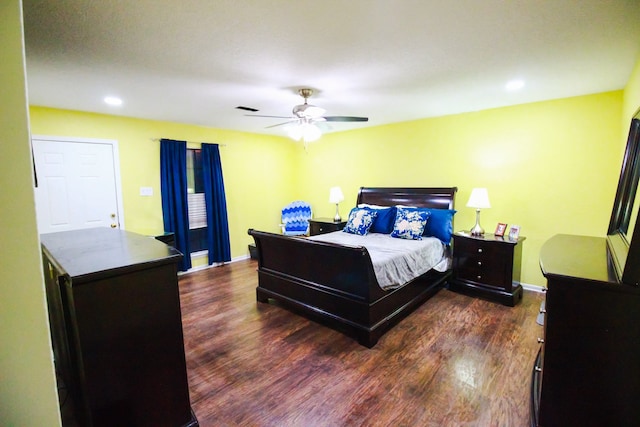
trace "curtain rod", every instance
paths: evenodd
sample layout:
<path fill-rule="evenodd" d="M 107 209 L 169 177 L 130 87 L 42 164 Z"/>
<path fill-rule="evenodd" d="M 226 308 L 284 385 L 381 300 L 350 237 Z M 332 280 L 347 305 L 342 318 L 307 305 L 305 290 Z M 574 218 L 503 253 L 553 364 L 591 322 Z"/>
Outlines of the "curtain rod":
<path fill-rule="evenodd" d="M 211 143 L 203 141 L 197 141 L 199 142 L 191 141 L 184 141 L 188 144 L 200 144 L 204 143 L 211 144 L 219 145 L 220 146 L 225 147 L 228 145 L 224 144 L 216 143 Z M 160 139 L 169 139 L 167 138 L 153 138 L 150 140 L 158 142 L 162 140 Z"/>

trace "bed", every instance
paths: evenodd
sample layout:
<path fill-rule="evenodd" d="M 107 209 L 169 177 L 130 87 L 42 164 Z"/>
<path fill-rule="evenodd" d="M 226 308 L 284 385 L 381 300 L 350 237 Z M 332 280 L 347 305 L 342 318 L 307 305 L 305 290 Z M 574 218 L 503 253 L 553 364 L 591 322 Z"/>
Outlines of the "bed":
<path fill-rule="evenodd" d="M 444 286 L 451 273 L 450 269 L 439 271 L 432 269 L 398 288 L 387 290 L 380 288 L 368 250 L 361 246 L 349 246 L 300 237 L 291 237 L 251 229 L 247 232 L 254 238 L 258 256 L 258 285 L 256 292 L 258 303 L 273 302 L 296 313 L 338 330 L 354 338 L 361 344 L 371 349 L 383 334 Z M 399 205 L 444 210 L 453 210 L 457 187 L 425 188 L 395 188 L 361 187 L 358 194 L 356 205 L 393 206 Z"/>

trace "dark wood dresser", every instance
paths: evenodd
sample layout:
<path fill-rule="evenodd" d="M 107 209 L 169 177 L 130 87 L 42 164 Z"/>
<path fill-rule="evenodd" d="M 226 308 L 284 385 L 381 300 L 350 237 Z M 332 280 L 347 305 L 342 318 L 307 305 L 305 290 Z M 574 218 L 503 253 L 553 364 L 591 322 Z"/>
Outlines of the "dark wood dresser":
<path fill-rule="evenodd" d="M 488 234 L 477 236 L 473 236 L 467 233 L 458 232 L 453 235 L 453 274 L 448 287 L 454 291 L 474 296 L 478 296 L 512 306 L 521 301 L 523 291 L 520 282 L 520 277 L 522 253 L 522 243 L 525 239 L 524 237 L 514 240 Z"/>
<path fill-rule="evenodd" d="M 187 379 L 180 305 L 177 281 L 177 264 L 182 255 L 176 250 L 152 238 L 116 229 L 98 228 L 41 235 L 46 290 L 52 340 L 59 386 L 69 390 L 69 398 L 62 403 L 63 425 L 98 426 L 197 426 L 198 422 L 191 409 Z"/>
<path fill-rule="evenodd" d="M 540 256 L 540 264 L 548 286 L 544 314 L 544 333 L 539 356 L 534 365 L 532 376 L 532 425 L 544 427 L 563 426 L 640 426 L 640 406 L 637 401 L 640 394 L 640 288 L 620 282 L 612 268 L 605 238 L 565 235 L 556 235 L 543 245 Z"/>

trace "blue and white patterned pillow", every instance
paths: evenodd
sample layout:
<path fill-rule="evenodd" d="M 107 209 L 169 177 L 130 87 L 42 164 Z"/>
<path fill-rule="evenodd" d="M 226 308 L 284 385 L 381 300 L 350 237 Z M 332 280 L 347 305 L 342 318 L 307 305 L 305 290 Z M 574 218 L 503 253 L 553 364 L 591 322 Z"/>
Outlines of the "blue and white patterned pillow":
<path fill-rule="evenodd" d="M 390 237 L 394 237 L 413 240 L 421 240 L 429 215 L 429 211 L 409 210 L 398 208 L 393 230 Z"/>
<path fill-rule="evenodd" d="M 349 215 L 347 223 L 343 229 L 343 231 L 348 233 L 360 235 L 366 235 L 373 223 L 376 217 L 377 212 L 372 210 L 357 208 L 357 207 L 352 209 Z"/>

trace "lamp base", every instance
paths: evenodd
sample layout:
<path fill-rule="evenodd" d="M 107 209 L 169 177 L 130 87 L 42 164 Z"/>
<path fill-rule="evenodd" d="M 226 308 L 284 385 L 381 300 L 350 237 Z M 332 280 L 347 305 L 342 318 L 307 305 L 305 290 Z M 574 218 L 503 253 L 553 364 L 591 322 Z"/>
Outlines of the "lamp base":
<path fill-rule="evenodd" d="M 470 234 L 473 235 L 477 236 L 484 235 L 485 231 L 481 226 L 480 223 L 480 209 L 476 209 L 476 222 L 473 228 L 470 230 Z"/>
<path fill-rule="evenodd" d="M 339 207 L 337 202 L 336 205 L 336 213 L 334 217 L 334 222 L 341 222 L 341 217 L 339 213 Z"/>

